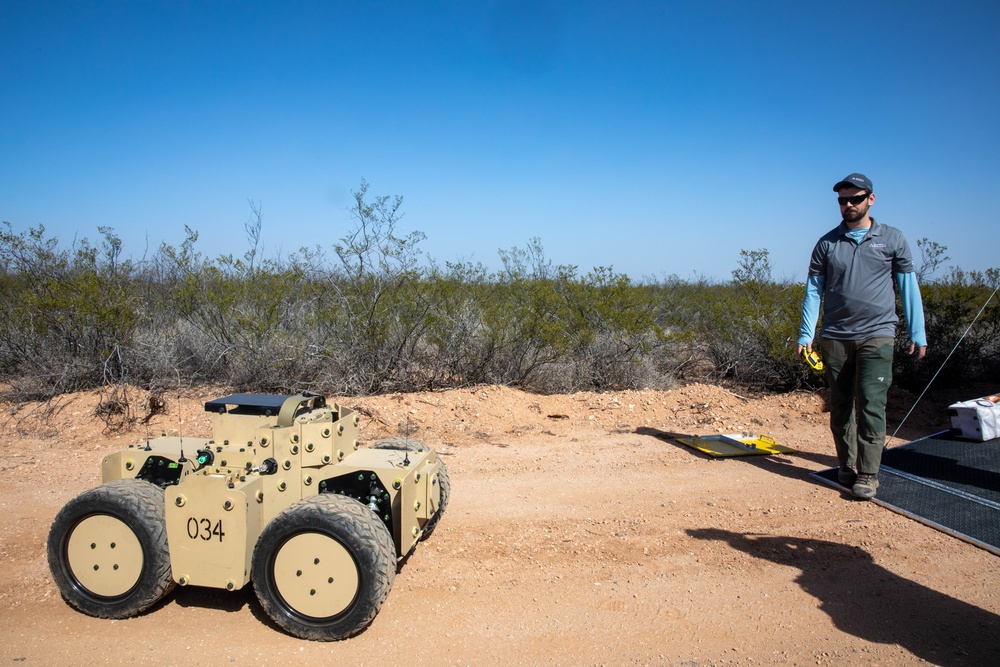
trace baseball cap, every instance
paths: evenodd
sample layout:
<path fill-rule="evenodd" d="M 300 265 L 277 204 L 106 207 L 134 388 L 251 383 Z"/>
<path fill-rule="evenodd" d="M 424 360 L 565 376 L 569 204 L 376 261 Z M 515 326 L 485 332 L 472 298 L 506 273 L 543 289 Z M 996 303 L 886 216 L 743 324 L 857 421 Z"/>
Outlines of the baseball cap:
<path fill-rule="evenodd" d="M 865 190 L 870 193 L 873 192 L 873 186 L 871 181 L 864 175 L 860 173 L 851 173 L 842 180 L 833 186 L 833 191 L 838 192 L 843 188 L 848 187 L 856 187 Z"/>

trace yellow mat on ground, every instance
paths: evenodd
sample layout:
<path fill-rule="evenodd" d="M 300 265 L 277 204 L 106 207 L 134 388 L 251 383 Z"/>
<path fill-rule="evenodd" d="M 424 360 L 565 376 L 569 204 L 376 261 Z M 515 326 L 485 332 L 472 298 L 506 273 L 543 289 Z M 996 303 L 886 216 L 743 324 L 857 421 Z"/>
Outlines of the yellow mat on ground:
<path fill-rule="evenodd" d="M 679 438 L 678 441 L 687 446 L 713 457 L 749 456 L 754 455 L 770 455 L 784 453 L 794 453 L 794 449 L 777 444 L 773 437 L 766 435 L 723 434 L 716 435 L 694 436 L 687 438 Z"/>

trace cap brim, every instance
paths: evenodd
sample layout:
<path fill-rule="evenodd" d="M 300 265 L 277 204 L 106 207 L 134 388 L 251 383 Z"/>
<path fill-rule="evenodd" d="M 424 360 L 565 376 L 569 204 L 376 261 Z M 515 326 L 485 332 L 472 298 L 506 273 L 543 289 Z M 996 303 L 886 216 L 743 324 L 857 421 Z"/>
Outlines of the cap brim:
<path fill-rule="evenodd" d="M 855 187 L 870 192 L 872 191 L 868 188 L 862 187 L 855 183 L 848 181 L 841 181 L 833 186 L 833 191 L 838 192 L 842 189 L 846 187 Z"/>

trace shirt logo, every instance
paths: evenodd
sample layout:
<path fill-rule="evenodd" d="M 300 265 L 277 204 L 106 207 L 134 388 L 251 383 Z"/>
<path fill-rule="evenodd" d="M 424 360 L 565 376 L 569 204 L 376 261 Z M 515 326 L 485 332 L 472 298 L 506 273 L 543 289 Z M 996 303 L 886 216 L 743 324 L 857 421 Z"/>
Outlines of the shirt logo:
<path fill-rule="evenodd" d="M 887 247 L 888 246 L 884 243 L 872 243 L 870 247 L 874 249 L 883 249 Z"/>

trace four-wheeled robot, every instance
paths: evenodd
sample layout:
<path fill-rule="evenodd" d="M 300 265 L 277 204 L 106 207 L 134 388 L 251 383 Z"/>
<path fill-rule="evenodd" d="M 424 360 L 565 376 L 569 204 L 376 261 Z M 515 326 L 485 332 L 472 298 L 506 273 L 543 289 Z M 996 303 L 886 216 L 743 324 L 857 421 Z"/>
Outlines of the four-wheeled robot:
<path fill-rule="evenodd" d="M 434 530 L 449 500 L 450 484 L 446 468 L 433 449 L 407 437 L 384 440 L 369 447 L 358 447 L 358 413 L 314 393 L 293 395 L 237 394 L 206 402 L 205 409 L 213 414 L 213 440 L 170 435 L 151 439 L 105 457 L 101 464 L 102 485 L 74 497 L 56 516 L 47 539 L 48 561 L 56 584 L 69 604 L 88 615 L 113 619 L 131 617 L 153 606 L 177 585 L 239 590 L 251 582 L 264 611 L 284 630 L 303 639 L 336 640 L 355 635 L 371 623 L 392 586 L 398 562 Z"/>

